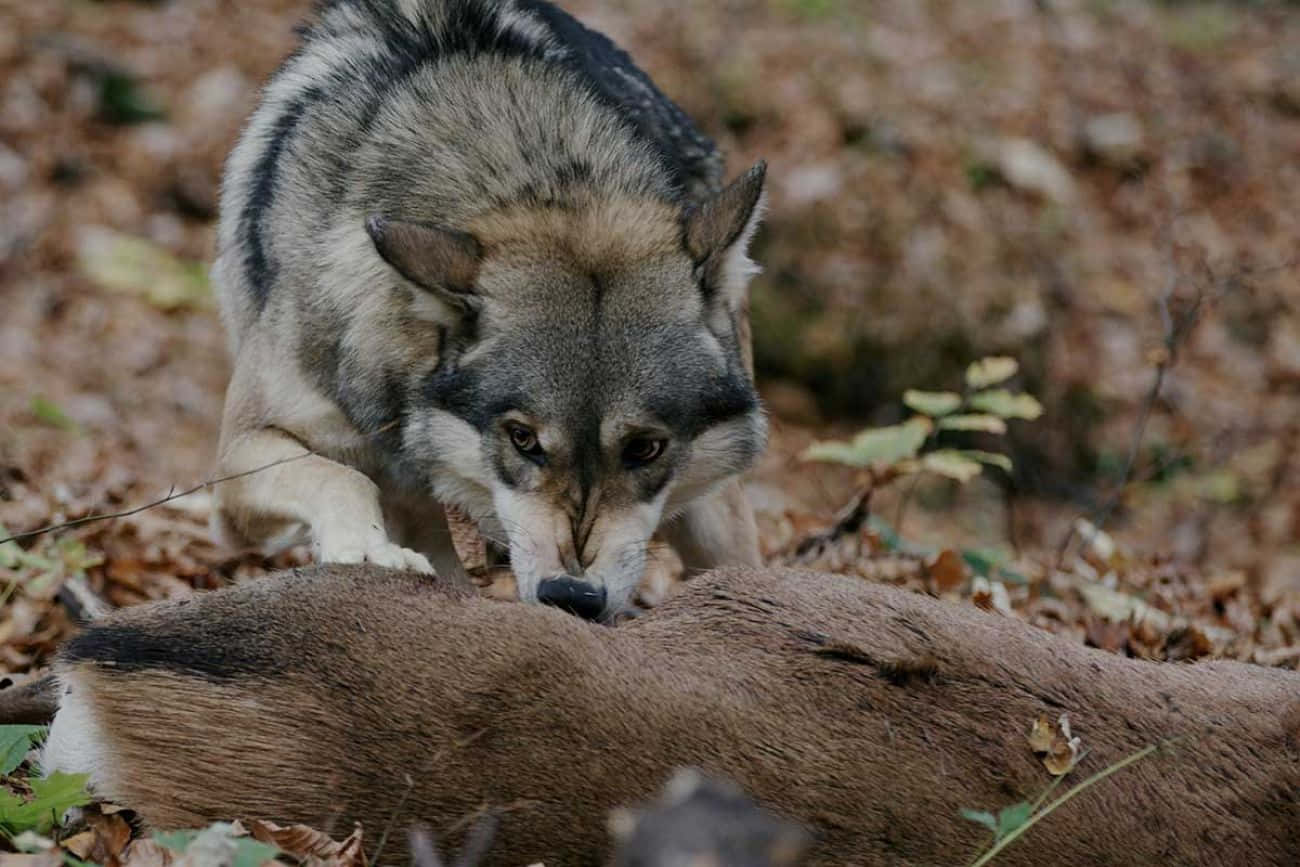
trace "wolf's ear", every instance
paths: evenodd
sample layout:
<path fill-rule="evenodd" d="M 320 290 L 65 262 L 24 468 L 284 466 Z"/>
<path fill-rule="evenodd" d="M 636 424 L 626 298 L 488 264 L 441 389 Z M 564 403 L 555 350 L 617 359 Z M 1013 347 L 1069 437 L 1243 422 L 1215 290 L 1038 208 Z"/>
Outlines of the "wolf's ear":
<path fill-rule="evenodd" d="M 394 221 L 375 215 L 367 219 L 366 228 L 379 255 L 404 277 L 453 304 L 463 307 L 472 306 L 475 286 L 481 260 L 481 248 L 474 236 L 454 230 L 409 222 Z"/>
<path fill-rule="evenodd" d="M 749 280 L 761 269 L 748 258 L 748 246 L 761 221 L 766 204 L 765 181 L 766 163 L 761 161 L 711 199 L 686 214 L 684 227 L 687 251 L 701 270 L 707 291 L 721 295 L 733 309 L 742 305 Z"/>

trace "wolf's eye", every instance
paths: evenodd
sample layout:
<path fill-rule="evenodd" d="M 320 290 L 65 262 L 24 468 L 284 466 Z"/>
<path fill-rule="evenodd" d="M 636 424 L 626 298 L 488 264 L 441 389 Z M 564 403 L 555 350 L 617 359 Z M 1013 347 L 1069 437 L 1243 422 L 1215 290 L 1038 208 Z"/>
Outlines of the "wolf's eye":
<path fill-rule="evenodd" d="M 654 461 L 665 451 L 666 441 L 660 438 L 639 437 L 629 441 L 624 448 L 622 458 L 626 467 L 633 468 L 644 466 Z"/>
<path fill-rule="evenodd" d="M 521 454 L 532 459 L 541 457 L 543 452 L 535 432 L 529 428 L 518 424 L 511 424 L 507 426 L 507 431 L 512 443 Z"/>

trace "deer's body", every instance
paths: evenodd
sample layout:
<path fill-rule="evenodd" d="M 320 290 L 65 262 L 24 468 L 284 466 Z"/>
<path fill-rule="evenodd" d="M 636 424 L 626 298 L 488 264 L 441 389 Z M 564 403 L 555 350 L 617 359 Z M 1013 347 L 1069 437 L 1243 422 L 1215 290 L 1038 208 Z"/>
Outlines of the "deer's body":
<path fill-rule="evenodd" d="M 1036 797 L 1051 780 L 1024 740 L 1038 714 L 1068 712 L 1089 753 L 1074 777 L 1081 778 L 1151 743 L 1181 736 L 1175 751 L 1139 762 L 1074 800 L 1004 855 L 1005 864 L 1291 864 L 1300 848 L 1300 674 L 1228 663 L 1180 666 L 1136 662 L 1080 647 L 996 616 L 849 579 L 794 572 L 723 572 L 704 577 L 645 617 L 617 629 L 589 624 L 556 610 L 456 595 L 420 578 L 367 567 L 330 567 L 263 580 L 185 601 L 123 611 L 68 644 L 58 671 L 66 689 L 45 756 L 48 767 L 89 772 L 99 795 L 134 809 L 154 827 L 192 826 L 220 818 L 251 816 L 345 830 L 357 819 L 374 835 L 418 821 L 455 838 L 485 810 L 501 811 L 499 836 L 489 864 L 599 864 L 606 857 L 606 811 L 650 796 L 676 766 L 691 765 L 732 778 L 766 806 L 811 828 L 816 838 L 810 864 L 950 864 L 966 860 L 984 841 L 982 829 L 959 818 L 959 808 L 994 809 Z"/>

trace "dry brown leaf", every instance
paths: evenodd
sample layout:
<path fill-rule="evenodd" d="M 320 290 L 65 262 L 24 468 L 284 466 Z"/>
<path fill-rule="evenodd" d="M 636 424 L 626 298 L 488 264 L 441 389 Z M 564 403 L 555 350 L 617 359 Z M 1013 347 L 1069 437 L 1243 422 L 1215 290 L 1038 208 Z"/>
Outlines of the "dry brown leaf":
<path fill-rule="evenodd" d="M 1061 776 L 1070 771 L 1076 764 L 1080 755 L 1081 741 L 1080 737 L 1072 736 L 1068 714 L 1062 713 L 1054 723 L 1045 714 L 1041 714 L 1032 724 L 1030 733 L 1027 739 L 1032 751 L 1040 757 L 1046 769 L 1055 776 Z"/>
<path fill-rule="evenodd" d="M 1163 659 L 1168 627 L 1163 628 L 1150 618 L 1145 618 L 1133 625 L 1128 644 L 1129 651 L 1136 657 L 1144 659 L 1159 660 Z"/>
<path fill-rule="evenodd" d="M 965 563 L 957 552 L 951 549 L 945 549 L 936 556 L 933 561 L 927 564 L 928 575 L 933 583 L 935 591 L 939 593 L 944 593 L 956 590 L 965 583 L 967 575 Z"/>
<path fill-rule="evenodd" d="M 1126 648 L 1129 640 L 1131 628 L 1127 621 L 1116 622 L 1095 616 L 1088 616 L 1085 625 L 1086 644 L 1111 652 L 1120 652 Z"/>
<path fill-rule="evenodd" d="M 1202 627 L 1193 624 L 1183 629 L 1176 629 L 1169 635 L 1165 645 L 1165 659 L 1171 661 L 1178 661 L 1188 659 L 1194 659 L 1210 655 L 1215 649 L 1213 642 Z"/>
<path fill-rule="evenodd" d="M 122 867 L 171 867 L 180 857 L 177 853 L 163 846 L 150 838 L 140 838 L 133 841 L 124 851 L 122 859 Z"/>
<path fill-rule="evenodd" d="M 89 859 L 99 836 L 92 830 L 87 830 L 63 839 L 60 843 L 61 847 L 83 860 Z"/>
<path fill-rule="evenodd" d="M 1005 616 L 1014 616 L 1008 592 L 1004 584 L 1000 581 L 990 581 L 982 576 L 976 576 L 972 583 L 972 601 L 976 606 L 988 611 L 994 611 Z"/>
<path fill-rule="evenodd" d="M 1240 570 L 1235 570 L 1217 575 L 1210 579 L 1208 586 L 1208 592 L 1212 599 L 1219 601 L 1234 595 L 1244 588 L 1247 583 L 1247 577 L 1245 572 Z"/>
<path fill-rule="evenodd" d="M 1057 734 L 1056 729 L 1046 714 L 1042 714 L 1031 724 L 1031 730 L 1027 738 L 1031 750 L 1036 753 L 1044 753 L 1049 751 Z"/>
<path fill-rule="evenodd" d="M 245 830 L 254 840 L 276 846 L 285 853 L 301 859 L 306 858 L 319 859 L 332 867 L 365 867 L 367 861 L 362 848 L 363 834 L 361 824 L 356 824 L 351 834 L 342 841 L 336 841 L 326 834 L 308 826 L 300 824 L 282 826 L 272 822 L 253 819 L 234 823 L 233 835 Z"/>
<path fill-rule="evenodd" d="M 1052 744 L 1052 748 L 1042 760 L 1046 769 L 1055 776 L 1062 776 L 1073 769 L 1079 758 L 1081 739 L 1077 737 L 1067 739 L 1059 738 Z"/>

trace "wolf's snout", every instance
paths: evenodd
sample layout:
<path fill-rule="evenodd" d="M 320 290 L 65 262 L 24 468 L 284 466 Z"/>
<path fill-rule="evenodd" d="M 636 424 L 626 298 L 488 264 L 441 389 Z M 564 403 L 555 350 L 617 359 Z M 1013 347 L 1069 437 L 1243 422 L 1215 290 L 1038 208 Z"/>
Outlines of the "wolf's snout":
<path fill-rule="evenodd" d="M 544 604 L 555 606 L 588 620 L 596 620 L 604 610 L 606 603 L 606 594 L 605 589 L 568 576 L 560 576 L 542 580 L 538 588 L 538 601 Z"/>

